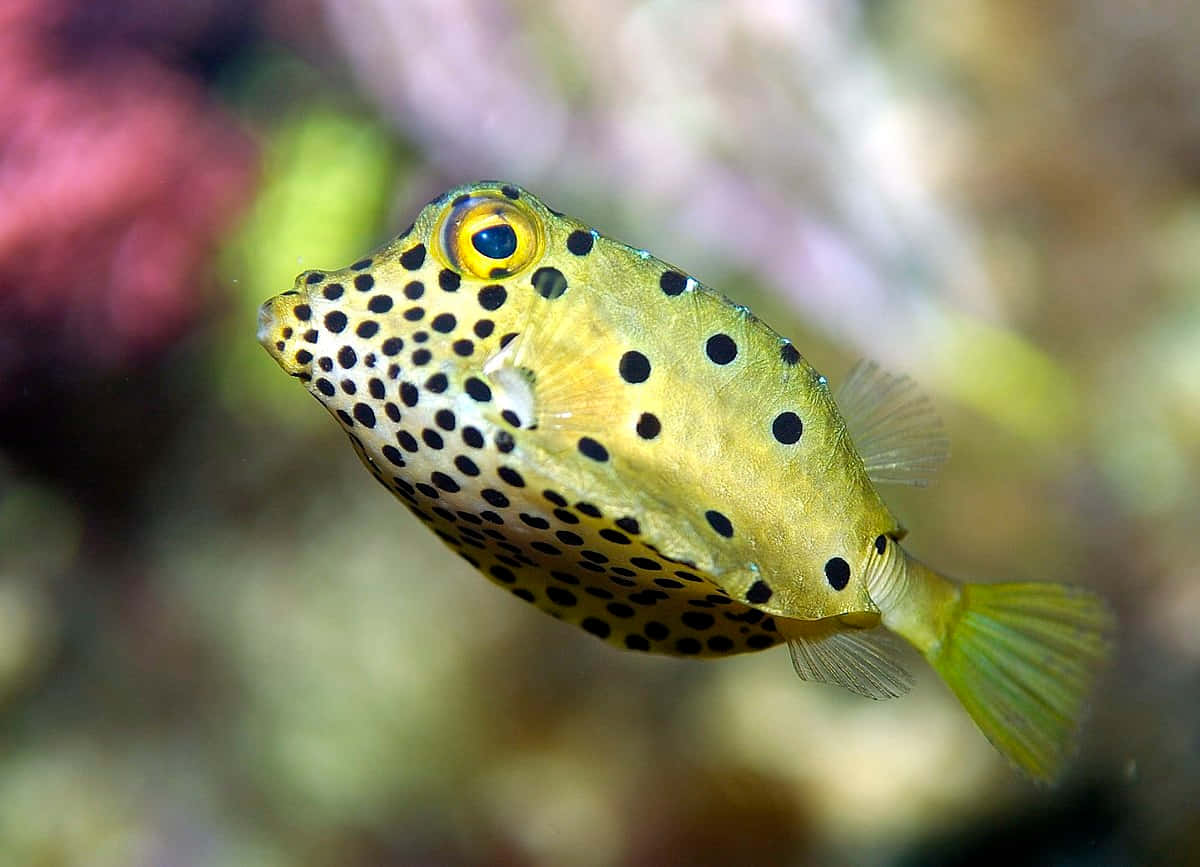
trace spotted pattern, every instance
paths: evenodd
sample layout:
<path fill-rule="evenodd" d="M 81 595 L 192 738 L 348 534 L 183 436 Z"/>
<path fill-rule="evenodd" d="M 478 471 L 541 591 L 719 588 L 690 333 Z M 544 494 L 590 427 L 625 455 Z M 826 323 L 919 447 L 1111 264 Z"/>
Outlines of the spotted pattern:
<path fill-rule="evenodd" d="M 564 489 L 527 462 L 524 438 L 532 435 L 484 364 L 521 335 L 536 304 L 550 316 L 590 289 L 575 270 L 615 243 L 575 223 L 547 240 L 547 257 L 523 272 L 483 279 L 453 268 L 412 227 L 386 250 L 340 271 L 306 271 L 287 300 L 287 324 L 271 345 L 344 427 L 367 470 L 461 557 L 510 593 L 591 634 L 628 649 L 682 655 L 721 655 L 764 649 L 783 641 L 772 616 L 755 606 L 770 606 L 780 598 L 777 576 L 765 574 L 731 593 L 707 570 L 665 556 L 643 532 L 642 515 L 609 511 Z M 589 429 L 573 433 L 568 449 L 587 473 L 615 472 L 623 467 L 622 434 L 649 452 L 689 447 L 684 438 L 694 423 L 652 395 L 673 367 L 656 349 L 651 328 L 645 340 L 603 357 L 601 377 L 628 392 L 631 410 L 610 422 L 621 430 Z M 800 353 L 787 340 L 755 345 L 737 325 L 716 323 L 693 337 L 686 351 L 708 370 L 728 369 L 735 378 L 744 370 L 772 363 L 784 372 L 803 364 Z M 746 538 L 742 515 L 713 489 L 710 500 L 683 504 L 714 549 Z M 808 443 L 801 405 L 765 406 L 756 428 L 777 453 L 795 455 Z M 684 273 L 629 250 L 650 269 L 645 287 L 664 311 L 682 309 L 704 291 Z M 827 551 L 823 577 L 828 588 L 843 593 L 853 580 L 846 551 Z M 883 554 L 888 539 L 877 531 L 863 538 L 863 547 Z M 528 201 L 517 187 L 495 187 L 508 201 Z"/>

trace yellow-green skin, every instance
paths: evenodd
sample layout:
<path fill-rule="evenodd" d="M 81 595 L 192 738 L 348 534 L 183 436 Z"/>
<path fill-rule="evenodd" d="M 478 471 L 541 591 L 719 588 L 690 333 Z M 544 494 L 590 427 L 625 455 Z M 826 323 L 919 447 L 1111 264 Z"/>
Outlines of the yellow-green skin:
<path fill-rule="evenodd" d="M 766 648 L 783 640 L 774 619 L 814 620 L 844 615 L 847 623 L 871 627 L 880 619 L 863 578 L 870 564 L 902 530 L 869 480 L 825 381 L 787 342 L 747 311 L 657 259 L 552 211 L 523 189 L 483 182 L 453 190 L 423 208 L 411 229 L 368 259 L 340 271 L 302 273 L 292 290 L 264 304 L 259 338 L 286 371 L 299 378 L 345 428 L 368 469 L 447 542 L 495 582 L 553 615 L 625 648 L 686 655 L 722 655 Z M 510 277 L 480 278 L 449 261 L 435 232 L 454 202 L 482 194 L 517 196 L 541 226 L 541 254 Z M 548 266 L 565 276 L 566 291 L 548 299 L 534 286 L 534 275 Z M 632 383 L 620 373 L 623 354 L 641 352 L 651 365 L 646 380 Z M 728 363 L 714 363 L 705 347 L 719 333 L 732 338 L 738 352 Z M 793 412 L 803 424 L 798 441 L 782 442 L 774 433 L 775 420 Z M 507 298 L 495 311 L 483 308 L 479 291 L 499 283 Z M 487 383 L 493 399 L 480 402 L 467 393 L 470 378 Z M 650 440 L 637 431 L 646 412 L 657 418 L 661 430 Z M 602 445 L 608 460 L 598 460 L 580 451 L 583 437 Z M 727 538 L 705 514 L 717 510 L 733 527 Z M 447 334 L 430 327 L 440 313 L 455 317 Z M 464 427 L 481 432 L 482 449 L 464 443 Z M 393 302 L 385 313 L 372 312 L 372 299 L 386 294 Z M 484 489 L 500 492 L 509 504 L 500 508 L 484 499 Z M 527 416 L 506 420 L 501 413 L 507 399 Z M 336 311 L 348 319 L 336 334 L 325 322 Z M 517 473 L 525 485 L 516 487 L 500 475 L 502 467 Z M 385 340 L 401 338 L 404 349 L 386 356 Z M 444 391 L 425 387 L 438 372 L 447 378 Z M 379 324 L 368 338 L 356 335 L 364 321 Z M 443 441 L 439 450 L 422 439 L 428 429 Z M 576 534 L 583 544 L 564 544 L 559 531 Z M 631 544 L 617 544 L 600 534 L 625 534 Z M 835 557 L 849 565 L 849 580 L 834 567 Z M 353 350 L 354 365 L 343 366 L 344 346 Z M 502 352 L 501 337 L 517 334 Z"/>

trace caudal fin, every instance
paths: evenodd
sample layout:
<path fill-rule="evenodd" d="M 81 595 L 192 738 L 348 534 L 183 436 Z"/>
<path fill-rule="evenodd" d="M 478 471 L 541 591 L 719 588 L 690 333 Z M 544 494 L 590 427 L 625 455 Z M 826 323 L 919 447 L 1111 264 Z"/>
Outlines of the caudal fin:
<path fill-rule="evenodd" d="M 926 656 L 994 746 L 1019 767 L 1038 781 L 1050 782 L 1057 778 L 1073 751 L 1076 733 L 1082 720 L 1099 669 L 1107 655 L 1113 622 L 1108 608 L 1098 597 L 1081 589 L 1054 583 L 963 584 L 955 615 L 948 618 L 947 631 L 940 642 L 926 650 Z"/>

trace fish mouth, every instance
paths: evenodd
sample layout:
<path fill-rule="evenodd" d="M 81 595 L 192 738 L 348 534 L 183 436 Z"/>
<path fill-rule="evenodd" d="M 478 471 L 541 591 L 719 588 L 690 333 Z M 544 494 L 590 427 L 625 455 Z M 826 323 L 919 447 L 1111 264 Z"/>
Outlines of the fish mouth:
<path fill-rule="evenodd" d="M 276 338 L 274 337 L 276 330 L 276 316 L 274 308 L 274 299 L 269 299 L 260 306 L 258 313 L 257 339 L 268 351 L 274 354 Z"/>
<path fill-rule="evenodd" d="M 275 296 L 263 303 L 258 310 L 256 339 L 285 372 L 293 376 L 306 377 L 311 367 L 311 354 L 300 352 L 301 324 L 296 314 L 297 307 L 304 303 L 304 299 L 298 297 L 299 293 L 293 292 Z"/>

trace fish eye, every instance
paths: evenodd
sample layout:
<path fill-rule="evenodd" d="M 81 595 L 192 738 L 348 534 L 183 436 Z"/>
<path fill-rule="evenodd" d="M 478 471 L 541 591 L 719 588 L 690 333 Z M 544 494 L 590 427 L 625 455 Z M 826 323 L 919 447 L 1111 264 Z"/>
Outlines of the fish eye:
<path fill-rule="evenodd" d="M 474 234 L 471 239 L 472 245 L 478 252 L 491 259 L 503 260 L 512 256 L 517 247 L 517 236 L 511 226 L 505 224 L 482 229 Z"/>
<path fill-rule="evenodd" d="M 498 192 L 483 191 L 470 196 L 457 199 L 443 217 L 440 229 L 435 235 L 438 240 L 438 254 L 454 269 L 485 280 L 508 277 L 522 270 L 537 258 L 543 245 L 543 232 L 540 220 L 524 202 L 507 198 Z"/>

